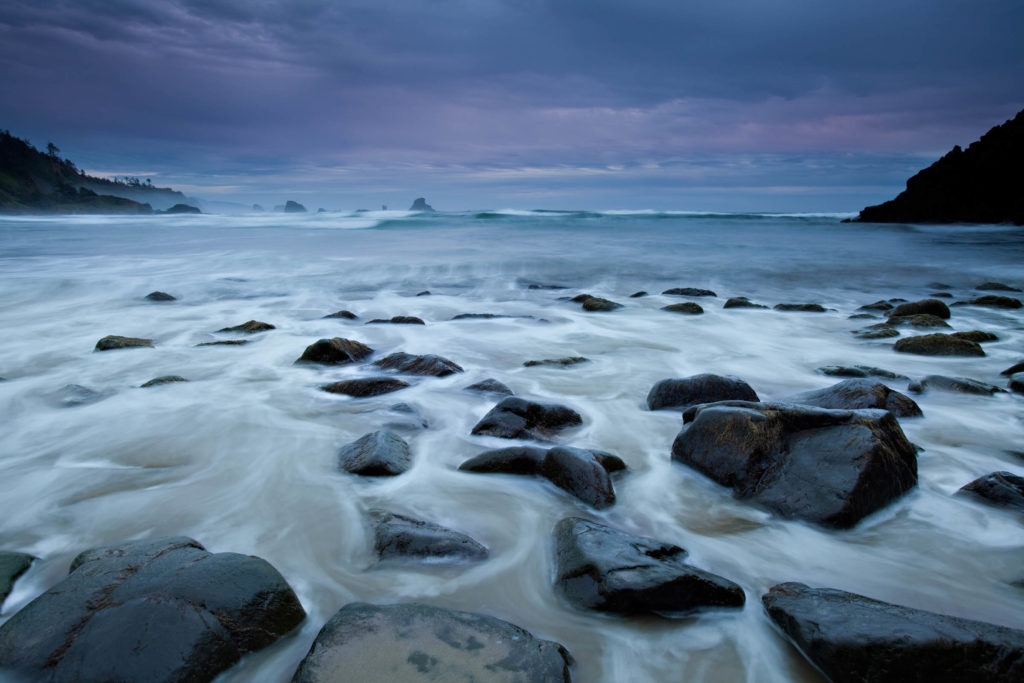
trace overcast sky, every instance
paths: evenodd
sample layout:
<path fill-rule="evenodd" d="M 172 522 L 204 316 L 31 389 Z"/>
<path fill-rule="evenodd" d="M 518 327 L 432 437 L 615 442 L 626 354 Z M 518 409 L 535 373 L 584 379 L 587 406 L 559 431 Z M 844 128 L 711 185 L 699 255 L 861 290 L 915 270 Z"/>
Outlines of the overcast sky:
<path fill-rule="evenodd" d="M 0 0 L 0 126 L 43 147 L 49 140 L 88 171 L 145 176 L 204 199 L 271 204 L 294 198 L 312 208 L 401 208 L 422 194 L 438 208 L 649 208 L 708 210 L 851 211 L 896 195 L 907 177 L 957 144 L 965 145 L 1024 108 L 1024 0 L 864 0 L 840 3 L 800 0 Z"/>

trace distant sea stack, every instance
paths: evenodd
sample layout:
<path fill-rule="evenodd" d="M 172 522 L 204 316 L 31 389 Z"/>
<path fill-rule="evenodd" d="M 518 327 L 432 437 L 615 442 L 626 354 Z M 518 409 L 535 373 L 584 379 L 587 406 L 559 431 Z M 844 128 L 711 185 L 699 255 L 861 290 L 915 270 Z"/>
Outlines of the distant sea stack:
<path fill-rule="evenodd" d="M 906 190 L 890 201 L 863 209 L 854 221 L 886 223 L 898 222 L 917 223 L 1011 223 L 1024 226 L 1024 186 L 1021 181 L 1024 176 L 1024 109 L 1013 118 L 996 126 L 965 150 L 957 145 L 940 160 L 908 179 Z"/>
<path fill-rule="evenodd" d="M 284 211 L 290 213 L 302 213 L 307 212 L 307 208 L 303 205 L 297 202 L 288 199 L 284 207 Z"/>
<path fill-rule="evenodd" d="M 409 210 L 410 211 L 431 212 L 435 212 L 435 209 L 428 204 L 426 202 L 425 198 L 421 197 L 415 200 Z"/>

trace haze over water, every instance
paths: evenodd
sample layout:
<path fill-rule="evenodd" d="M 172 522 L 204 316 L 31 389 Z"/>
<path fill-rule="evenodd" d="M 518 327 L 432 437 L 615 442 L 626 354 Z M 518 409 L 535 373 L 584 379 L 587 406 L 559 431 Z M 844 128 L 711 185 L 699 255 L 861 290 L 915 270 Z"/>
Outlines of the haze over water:
<path fill-rule="evenodd" d="M 817 681 L 820 677 L 773 628 L 759 598 L 772 585 L 789 580 L 861 593 L 887 601 L 1021 628 L 1024 602 L 1020 516 L 951 496 L 963 484 L 992 471 L 1024 472 L 1022 396 L 981 397 L 931 391 L 917 398 L 925 417 L 900 420 L 907 437 L 919 447 L 919 487 L 886 509 L 842 533 L 777 518 L 670 458 L 671 442 L 682 425 L 678 411 L 648 412 L 644 397 L 657 380 L 706 372 L 739 376 L 767 402 L 836 383 L 815 370 L 825 365 L 872 365 L 917 379 L 927 374 L 964 376 L 1004 386 L 999 372 L 1023 358 L 1021 312 L 955 306 L 952 328 L 995 332 L 983 359 L 897 355 L 890 340 L 863 341 L 850 333 L 876 321 L 847 319 L 860 305 L 894 297 L 924 299 L 934 281 L 950 284 L 955 301 L 974 297 L 973 286 L 991 280 L 1024 285 L 1024 233 L 1006 226 L 842 225 L 838 215 L 791 215 L 502 211 L 429 214 L 382 212 L 296 215 L 0 218 L 0 328 L 6 330 L 0 373 L 3 547 L 40 556 L 4 605 L 4 619 L 59 580 L 78 551 L 127 539 L 187 534 L 213 550 L 254 554 L 270 561 L 294 587 L 309 616 L 296 633 L 225 673 L 219 681 L 287 681 L 325 620 L 347 602 L 419 602 L 494 615 L 564 644 L 574 656 L 576 681 Z M 571 608 L 552 592 L 551 528 L 565 516 L 582 516 L 685 547 L 691 563 L 741 584 L 747 607 L 676 620 L 612 618 Z M 469 432 L 497 400 L 463 388 L 490 376 L 504 382 L 522 397 L 566 404 L 583 415 L 583 426 L 560 436 L 557 443 L 606 450 L 622 457 L 630 469 L 616 480 L 617 504 L 597 512 L 540 479 L 458 472 L 459 464 L 484 450 L 518 444 Z M 317 387 L 340 378 L 380 374 L 363 365 L 331 368 L 293 365 L 307 344 L 335 335 L 367 343 L 379 358 L 396 351 L 441 354 L 466 370 L 445 378 L 406 378 L 413 387 L 373 399 L 328 395 Z M 377 506 L 466 532 L 491 549 L 487 562 L 457 567 L 375 567 L 367 512 Z M 362 478 L 337 470 L 338 448 L 385 426 L 410 442 L 415 466 L 396 478 Z M 671 314 L 660 307 L 687 299 L 659 294 L 672 286 L 714 289 L 700 317 Z M 827 314 L 722 309 L 732 295 L 761 303 L 821 303 Z M 195 344 L 245 336 L 214 331 L 252 319 L 276 325 L 239 347 Z M 109 334 L 152 338 L 155 348 L 93 353 L 95 341 Z M 585 292 L 626 305 L 612 313 L 589 313 L 565 299 Z M 568 367 L 522 367 L 525 360 L 585 355 L 590 362 Z M 368 319 L 419 316 L 427 325 L 364 325 Z M 138 385 L 161 375 L 182 375 L 191 381 L 143 389 Z M 150 290 L 170 292 L 179 301 L 156 304 L 143 299 Z M 493 313 L 511 317 L 452 321 L 461 313 Z M 66 385 L 81 385 L 98 393 L 83 403 Z M 358 320 L 323 319 L 340 308 L 356 312 Z M 395 403 L 408 403 L 419 415 L 391 411 Z M 906 392 L 906 380 L 887 384 Z"/>

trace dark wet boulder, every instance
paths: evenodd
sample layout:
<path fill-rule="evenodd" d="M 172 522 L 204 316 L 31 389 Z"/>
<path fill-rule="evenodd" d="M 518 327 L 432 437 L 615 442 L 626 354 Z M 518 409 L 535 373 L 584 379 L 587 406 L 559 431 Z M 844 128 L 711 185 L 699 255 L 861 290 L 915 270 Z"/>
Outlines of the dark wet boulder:
<path fill-rule="evenodd" d="M 950 311 L 947 305 L 942 301 L 935 299 L 926 299 L 913 302 L 902 303 L 891 310 L 890 317 L 897 316 L 909 316 L 921 314 L 929 314 L 945 320 L 950 318 Z"/>
<path fill-rule="evenodd" d="M 432 354 L 419 356 L 401 352 L 397 352 L 374 362 L 373 365 L 407 374 L 442 377 L 457 373 L 463 372 L 463 368 L 449 359 Z"/>
<path fill-rule="evenodd" d="M 1018 511 L 1024 512 L 1024 478 L 1005 471 L 991 473 L 969 483 L 958 490 L 957 494 L 969 496 L 992 505 Z"/>
<path fill-rule="evenodd" d="M 581 356 L 568 357 L 552 359 L 530 360 L 523 363 L 523 367 L 531 367 L 548 365 L 557 366 L 568 366 L 575 365 L 580 363 L 589 362 L 589 359 Z"/>
<path fill-rule="evenodd" d="M 209 553 L 193 539 L 180 537 L 131 542 L 86 551 L 73 560 L 69 576 L 23 608 L 0 628 L 0 669 L 26 681 L 210 681 L 246 654 L 271 645 L 302 622 L 306 614 L 289 585 L 273 567 L 260 558 L 232 553 Z"/>
<path fill-rule="evenodd" d="M 154 378 L 144 383 L 140 388 L 146 388 L 166 384 L 181 382 L 187 382 L 188 380 L 183 377 L 175 375 L 168 375 Z"/>
<path fill-rule="evenodd" d="M 401 380 L 387 377 L 372 377 L 368 378 L 359 378 L 344 380 L 321 386 L 320 389 L 329 393 L 348 395 L 357 398 L 364 398 L 386 394 L 406 388 L 411 385 Z"/>
<path fill-rule="evenodd" d="M 880 339 L 900 336 L 900 332 L 886 323 L 880 323 L 852 332 L 858 337 L 862 339 Z"/>
<path fill-rule="evenodd" d="M 110 350 L 153 346 L 152 340 L 148 339 L 127 337 L 114 335 L 109 335 L 99 340 L 95 346 L 95 351 L 106 351 Z"/>
<path fill-rule="evenodd" d="M 672 288 L 662 292 L 663 295 L 683 296 L 694 297 L 717 297 L 717 295 L 714 291 L 700 288 L 684 287 L 686 288 Z"/>
<path fill-rule="evenodd" d="M 292 200 L 287 200 L 283 210 L 288 213 L 303 213 L 307 212 L 307 208 L 302 204 Z"/>
<path fill-rule="evenodd" d="M 659 380 L 651 389 L 646 399 L 649 410 L 674 409 L 683 409 L 694 405 L 727 400 L 758 401 L 757 393 L 743 380 L 732 376 L 722 376 L 706 373 L 684 378 Z"/>
<path fill-rule="evenodd" d="M 466 461 L 459 466 L 458 470 L 479 473 L 504 473 L 522 475 L 539 475 L 541 471 L 541 465 L 547 453 L 547 449 L 535 447 L 519 446 L 486 451 Z"/>
<path fill-rule="evenodd" d="M 910 315 L 890 315 L 885 324 L 892 327 L 910 326 L 917 328 L 948 328 L 951 326 L 941 318 L 931 314 L 914 314 Z"/>
<path fill-rule="evenodd" d="M 589 312 L 604 312 L 616 310 L 623 307 L 623 305 L 603 298 L 587 295 L 582 300 L 582 310 Z"/>
<path fill-rule="evenodd" d="M 954 332 L 951 336 L 962 339 L 964 339 L 978 343 L 982 343 L 994 341 L 998 341 L 999 337 L 995 334 L 990 332 L 977 330 L 968 331 Z"/>
<path fill-rule="evenodd" d="M 505 384 L 493 378 L 489 378 L 468 386 L 464 389 L 471 391 L 482 393 L 488 393 L 511 396 L 515 393 Z"/>
<path fill-rule="evenodd" d="M 610 473 L 625 470 L 625 464 L 616 456 L 607 453 L 571 447 L 557 447 L 548 450 L 540 466 L 540 474 L 557 486 L 594 508 L 603 509 L 612 506 L 615 502 L 615 495 Z"/>
<path fill-rule="evenodd" d="M 425 322 L 420 318 L 413 316 L 393 316 L 392 318 L 388 319 L 377 318 L 369 321 L 365 324 L 406 324 L 425 325 Z"/>
<path fill-rule="evenodd" d="M 807 312 L 826 312 L 825 308 L 819 304 L 813 303 L 781 303 L 774 306 L 774 310 L 784 311 Z"/>
<path fill-rule="evenodd" d="M 19 552 L 5 551 L 0 551 L 0 608 L 13 588 L 15 581 L 30 568 L 31 564 L 35 558 L 31 555 Z"/>
<path fill-rule="evenodd" d="M 350 311 L 343 309 L 330 314 L 325 316 L 324 315 L 324 319 L 344 319 L 353 320 L 358 319 L 358 316 Z"/>
<path fill-rule="evenodd" d="M 766 309 L 769 308 L 765 305 L 758 304 L 750 301 L 747 297 L 734 297 L 728 299 L 722 307 L 726 309 L 738 308 L 757 309 Z"/>
<path fill-rule="evenodd" d="M 829 387 L 801 393 L 784 400 L 788 402 L 828 409 L 854 410 L 863 409 L 880 409 L 887 410 L 897 417 L 917 417 L 922 415 L 922 411 L 913 399 L 880 383 L 873 382 L 868 379 L 851 378 Z"/>
<path fill-rule="evenodd" d="M 241 332 L 251 334 L 276 329 L 274 325 L 264 322 L 254 320 L 250 320 L 242 324 L 230 327 L 226 327 L 218 330 L 218 332 Z"/>
<path fill-rule="evenodd" d="M 898 340 L 893 347 L 895 351 L 899 352 L 930 356 L 966 356 L 977 357 L 986 355 L 980 345 L 972 341 L 955 337 L 948 334 L 937 333 L 926 335 L 909 337 Z"/>
<path fill-rule="evenodd" d="M 503 400 L 488 412 L 472 430 L 472 434 L 517 439 L 548 439 L 564 429 L 582 424 L 582 419 L 579 413 L 565 406 L 531 401 L 516 397 L 510 397 Z"/>
<path fill-rule="evenodd" d="M 426 212 L 435 212 L 435 210 L 426 202 L 425 198 L 421 197 L 415 199 L 409 210 L 409 211 Z"/>
<path fill-rule="evenodd" d="M 833 410 L 790 404 L 731 401 L 695 406 L 684 412 L 684 427 L 672 445 L 672 460 L 688 465 L 722 485 L 732 488 L 737 498 L 755 501 L 785 518 L 801 519 L 836 528 L 850 528 L 864 517 L 890 504 L 917 483 L 917 455 L 892 413 L 880 410 Z"/>
<path fill-rule="evenodd" d="M 1004 376 L 1010 376 L 1019 373 L 1024 372 L 1024 361 L 1021 361 L 1006 369 L 999 373 Z"/>
<path fill-rule="evenodd" d="M 860 313 L 858 314 L 853 314 L 848 316 L 848 319 L 854 320 L 865 319 L 878 319 L 879 316 L 869 313 Z"/>
<path fill-rule="evenodd" d="M 908 379 L 907 377 L 884 369 L 870 366 L 857 365 L 855 366 L 829 366 L 818 368 L 817 371 L 827 376 L 833 376 L 853 378 L 882 377 L 888 379 Z"/>
<path fill-rule="evenodd" d="M 891 303 L 884 300 L 880 300 L 869 304 L 863 305 L 858 308 L 858 310 L 873 311 L 880 311 L 884 312 L 891 311 L 895 306 Z"/>
<path fill-rule="evenodd" d="M 220 346 L 239 346 L 248 344 L 248 340 L 240 339 L 233 339 L 229 340 L 221 340 L 201 343 L 194 345 L 197 347 Z"/>
<path fill-rule="evenodd" d="M 704 314 L 704 309 L 699 305 L 694 302 L 684 302 L 682 303 L 671 304 L 661 308 L 661 310 L 676 313 L 694 315 Z"/>
<path fill-rule="evenodd" d="M 366 435 L 342 448 L 338 455 L 338 463 L 340 468 L 348 472 L 365 476 L 393 476 L 403 473 L 411 467 L 412 462 L 409 446 L 402 438 L 390 431 L 377 431 Z"/>
<path fill-rule="evenodd" d="M 645 291 L 641 290 L 641 291 L 634 292 L 634 293 L 630 295 L 630 298 L 639 298 L 647 296 L 649 294 Z"/>
<path fill-rule="evenodd" d="M 297 359 L 296 364 L 305 362 L 332 365 L 353 363 L 370 356 L 374 350 L 358 341 L 335 337 L 330 339 L 321 339 L 307 347 L 301 356 Z"/>
<path fill-rule="evenodd" d="M 388 605 L 350 603 L 335 614 L 322 629 L 292 679 L 292 683 L 333 683 L 346 680 L 371 681 L 488 681 L 511 683 L 569 683 L 571 656 L 561 644 L 537 638 L 524 629 L 493 617 L 412 603 Z"/>
<path fill-rule="evenodd" d="M 999 282 L 985 282 L 973 288 L 980 291 L 996 291 L 1019 292 L 1024 291 L 1024 290 Z"/>
<path fill-rule="evenodd" d="M 642 614 L 653 613 L 683 615 L 710 608 L 742 607 L 746 599 L 741 587 L 730 581 L 685 563 L 686 551 L 678 546 L 650 538 L 632 535 L 592 521 L 574 517 L 561 520 L 555 527 L 555 587 L 571 603 L 582 608 L 621 614 Z"/>
<path fill-rule="evenodd" d="M 1022 304 L 1020 300 L 1012 297 L 993 295 L 985 295 L 963 303 L 966 305 L 971 305 L 1011 310 L 1021 308 Z"/>
<path fill-rule="evenodd" d="M 467 535 L 433 523 L 381 510 L 371 511 L 374 527 L 374 548 L 382 562 L 428 561 L 432 563 L 478 561 L 486 559 L 489 553 L 485 547 Z"/>
<path fill-rule="evenodd" d="M 840 683 L 869 681 L 881 683 L 979 681 L 1006 683 L 1024 680 L 1024 631 L 973 620 L 944 615 L 875 600 L 861 595 L 833 589 L 809 587 L 799 583 L 785 583 L 772 587 L 761 599 L 769 617 L 804 655 L 831 680 Z"/>
<path fill-rule="evenodd" d="M 1018 372 L 1010 375 L 1008 386 L 1009 390 L 1016 393 L 1024 393 L 1024 372 Z"/>
<path fill-rule="evenodd" d="M 173 295 L 160 291 L 154 291 L 146 295 L 145 299 L 154 302 L 168 302 L 178 300 Z"/>
<path fill-rule="evenodd" d="M 922 393 L 928 390 L 938 390 L 959 393 L 988 396 L 1005 391 L 1001 388 L 973 379 L 962 377 L 951 377 L 933 374 L 926 376 L 922 379 L 909 385 L 908 390 L 917 393 Z"/>

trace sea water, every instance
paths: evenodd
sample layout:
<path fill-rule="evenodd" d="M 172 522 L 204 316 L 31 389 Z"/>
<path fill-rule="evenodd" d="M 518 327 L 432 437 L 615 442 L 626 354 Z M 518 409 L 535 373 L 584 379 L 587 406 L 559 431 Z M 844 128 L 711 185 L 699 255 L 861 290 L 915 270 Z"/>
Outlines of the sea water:
<path fill-rule="evenodd" d="M 671 442 L 682 426 L 679 411 L 647 411 L 645 397 L 657 380 L 706 372 L 740 376 L 766 401 L 835 383 L 815 369 L 837 364 L 878 366 L 916 379 L 928 374 L 963 376 L 1005 386 L 999 372 L 1024 358 L 1024 313 L 970 306 L 953 308 L 953 328 L 996 332 L 983 358 L 927 357 L 895 353 L 890 340 L 860 340 L 850 332 L 877 321 L 847 319 L 861 305 L 885 298 L 923 299 L 940 280 L 959 301 L 979 295 L 971 288 L 990 279 L 1024 285 L 1024 230 L 1003 226 L 845 225 L 839 216 L 497 211 L 431 214 L 381 212 L 296 215 L 0 218 L 0 476 L 0 547 L 40 557 L 4 604 L 4 619 L 62 578 L 75 554 L 89 547 L 165 535 L 190 535 L 213 552 L 238 552 L 267 558 L 293 586 L 309 616 L 295 633 L 223 674 L 219 681 L 287 681 L 326 619 L 347 602 L 417 602 L 492 615 L 564 644 L 574 656 L 577 681 L 817 681 L 820 675 L 773 629 L 759 598 L 774 583 L 793 581 L 857 592 L 886 601 L 1024 628 L 1024 542 L 1020 516 L 951 495 L 970 480 L 999 469 L 1024 474 L 1024 396 L 972 396 L 931 391 L 917 398 L 925 417 L 901 420 L 906 434 L 920 448 L 918 488 L 846 532 L 780 519 L 670 459 Z M 692 564 L 740 583 L 747 607 L 679 619 L 610 617 L 573 608 L 553 593 L 552 528 L 573 514 L 685 547 Z M 617 504 L 597 512 L 539 478 L 459 473 L 458 464 L 485 450 L 511 445 L 503 439 L 470 436 L 471 428 L 498 400 L 464 388 L 492 376 L 523 397 L 566 404 L 583 414 L 583 426 L 556 438 L 559 443 L 617 453 L 630 469 L 616 480 Z M 325 337 L 346 337 L 370 345 L 378 358 L 396 351 L 445 356 L 466 370 L 446 378 L 410 378 L 409 389 L 365 400 L 334 396 L 318 388 L 333 380 L 379 374 L 366 366 L 324 367 L 293 364 L 308 344 Z M 375 566 L 367 512 L 381 507 L 468 533 L 490 549 L 490 560 L 468 566 Z M 415 465 L 397 478 L 363 478 L 338 471 L 337 450 L 365 433 L 395 428 L 411 445 Z M 673 315 L 660 307 L 688 299 L 660 294 L 671 286 L 713 289 L 700 316 Z M 758 303 L 821 303 L 826 314 L 722 308 L 730 296 L 746 296 Z M 155 347 L 96 353 L 94 344 L 108 334 L 150 338 Z M 625 305 L 612 313 L 588 313 L 568 298 L 587 292 Z M 277 329 L 249 336 L 216 331 L 252 319 L 273 323 Z M 524 360 L 586 356 L 579 365 L 523 367 Z M 364 324 L 397 315 L 418 316 L 426 325 Z M 140 384 L 162 375 L 181 375 L 190 381 L 142 389 Z M 205 342 L 243 337 L 246 346 L 196 346 Z M 153 289 L 172 293 L 174 303 L 145 301 Z M 357 320 L 323 318 L 341 308 L 358 314 Z M 466 312 L 509 317 L 451 320 Z M 412 415 L 391 409 L 399 401 L 413 407 Z M 906 379 L 888 385 L 906 392 Z"/>

